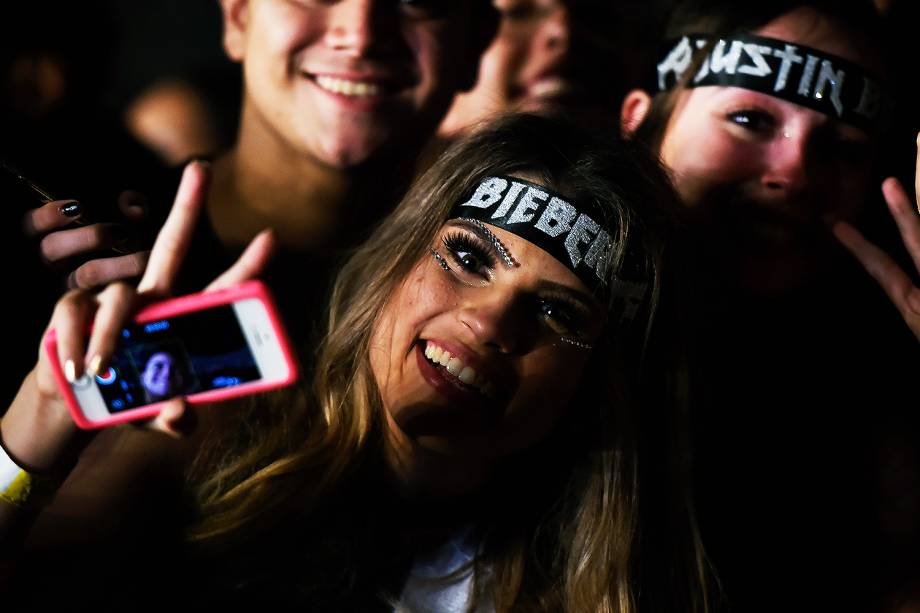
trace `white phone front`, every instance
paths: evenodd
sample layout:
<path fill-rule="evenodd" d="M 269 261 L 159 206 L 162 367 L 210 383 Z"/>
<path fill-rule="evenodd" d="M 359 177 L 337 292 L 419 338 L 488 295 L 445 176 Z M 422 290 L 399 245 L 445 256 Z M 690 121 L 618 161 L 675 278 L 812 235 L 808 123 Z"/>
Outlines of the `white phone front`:
<path fill-rule="evenodd" d="M 281 329 L 275 322 L 272 309 L 259 297 L 248 297 L 228 303 L 180 313 L 145 323 L 136 323 L 122 330 L 122 337 L 106 371 L 93 377 L 83 376 L 70 386 L 86 421 L 99 425 L 127 420 L 127 414 L 179 395 L 187 396 L 190 401 L 209 402 L 280 386 L 294 380 L 294 368 Z"/>

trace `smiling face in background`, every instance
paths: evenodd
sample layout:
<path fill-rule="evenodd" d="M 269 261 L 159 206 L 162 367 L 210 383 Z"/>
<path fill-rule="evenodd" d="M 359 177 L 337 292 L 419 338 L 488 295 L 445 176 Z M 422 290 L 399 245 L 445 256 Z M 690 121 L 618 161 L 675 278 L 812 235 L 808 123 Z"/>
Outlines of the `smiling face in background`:
<path fill-rule="evenodd" d="M 803 284 L 823 270 L 836 247 L 827 227 L 832 220 L 852 218 L 862 206 L 870 190 L 875 144 L 869 133 L 821 113 L 772 96 L 740 88 L 712 86 L 686 89 L 678 93 L 674 111 L 666 128 L 659 153 L 672 173 L 684 204 L 697 209 L 712 224 L 727 267 L 734 267 L 743 285 L 757 292 L 780 292 Z M 819 49 L 865 66 L 868 60 L 854 50 L 853 39 L 828 19 L 808 9 L 799 9 L 779 17 L 755 33 Z"/>
<path fill-rule="evenodd" d="M 459 94 L 441 128 L 441 132 L 448 135 L 458 132 L 494 114 L 512 112 L 538 112 L 560 107 L 576 112 L 580 121 L 586 119 L 586 113 L 595 121 L 602 114 L 609 122 L 617 96 L 609 86 L 613 80 L 608 73 L 598 78 L 598 67 L 608 71 L 614 54 L 607 44 L 611 35 L 610 29 L 615 23 L 612 9 L 606 7 L 604 2 L 573 2 L 569 0 L 494 0 L 493 4 L 501 16 L 498 34 L 482 57 L 475 87 L 469 92 Z"/>
<path fill-rule="evenodd" d="M 432 132 L 456 91 L 470 75 L 476 57 L 474 25 L 470 23 L 471 3 L 428 0 L 401 3 L 382 0 L 224 0 L 225 31 L 224 45 L 232 59 L 243 62 L 246 87 L 243 116 L 261 125 L 270 137 L 287 142 L 297 154 L 311 157 L 325 165 L 344 168 L 362 163 L 389 143 L 416 140 Z"/>
<path fill-rule="evenodd" d="M 529 446 L 545 436 L 574 395 L 591 352 L 563 339 L 591 344 L 600 334 L 605 320 L 603 310 L 572 271 L 537 246 L 509 232 L 488 225 L 516 263 L 509 268 L 486 235 L 468 220 L 451 220 L 440 230 L 431 248 L 441 257 L 425 255 L 393 294 L 375 326 L 371 341 L 370 361 L 391 432 L 411 446 L 438 453 L 490 460 Z"/>

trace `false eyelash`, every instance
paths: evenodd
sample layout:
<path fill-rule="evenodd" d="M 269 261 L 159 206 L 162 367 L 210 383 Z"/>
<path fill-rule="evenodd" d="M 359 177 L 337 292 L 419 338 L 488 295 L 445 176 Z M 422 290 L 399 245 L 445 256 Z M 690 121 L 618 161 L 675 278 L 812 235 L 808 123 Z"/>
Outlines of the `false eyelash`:
<path fill-rule="evenodd" d="M 491 245 L 487 246 L 477 239 L 464 232 L 450 232 L 442 239 L 445 246 L 456 259 L 456 253 L 460 251 L 465 251 L 470 253 L 481 260 L 484 265 L 491 269 L 495 267 L 496 259 Z"/>

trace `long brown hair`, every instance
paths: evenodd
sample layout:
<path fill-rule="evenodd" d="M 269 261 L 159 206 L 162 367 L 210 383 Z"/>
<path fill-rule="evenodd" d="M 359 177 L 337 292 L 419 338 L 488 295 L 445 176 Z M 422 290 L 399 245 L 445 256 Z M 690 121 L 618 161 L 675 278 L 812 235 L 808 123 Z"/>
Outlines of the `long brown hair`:
<path fill-rule="evenodd" d="M 651 286 L 637 322 L 609 325 L 593 352 L 579 394 L 546 440 L 500 463 L 484 488 L 495 502 L 476 528 L 482 544 L 475 563 L 475 598 L 490 600 L 499 611 L 635 611 L 643 601 L 663 609 L 706 610 L 704 566 L 688 500 L 679 477 L 657 484 L 641 482 L 643 476 L 670 473 L 677 463 L 671 446 L 654 433 L 644 437 L 640 431 L 651 423 L 654 430 L 673 417 L 668 407 L 644 407 L 635 394 L 645 343 L 659 293 L 665 239 L 676 200 L 663 171 L 640 146 L 625 142 L 600 142 L 558 119 L 518 114 L 499 121 L 454 144 L 416 182 L 398 207 L 348 260 L 337 279 L 329 304 L 327 333 L 319 349 L 311 394 L 290 392 L 276 402 L 276 410 L 261 408 L 264 424 L 233 433 L 236 442 L 221 463 L 209 466 L 199 492 L 205 517 L 193 535 L 200 542 L 220 544 L 260 530 L 280 513 L 307 513 L 349 475 L 361 455 L 380 448 L 382 407 L 368 360 L 368 343 L 382 307 L 431 246 L 454 204 L 488 175 L 522 175 L 558 190 L 577 202 L 591 201 L 607 215 L 606 224 L 616 241 L 608 272 L 617 276 L 628 259 L 643 272 Z"/>

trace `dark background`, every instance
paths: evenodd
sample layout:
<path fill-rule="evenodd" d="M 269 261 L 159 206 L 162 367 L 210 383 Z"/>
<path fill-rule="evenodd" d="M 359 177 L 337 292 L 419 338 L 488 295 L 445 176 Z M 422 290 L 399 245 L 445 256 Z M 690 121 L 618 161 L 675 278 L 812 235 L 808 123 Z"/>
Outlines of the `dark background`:
<path fill-rule="evenodd" d="M 238 68 L 224 57 L 220 42 L 220 10 L 217 0 L 93 0 L 78 2 L 33 0 L 5 5 L 0 27 L 0 157 L 11 159 L 59 197 L 78 197 L 98 220 L 114 214 L 110 204 L 119 190 L 132 187 L 150 194 L 154 203 L 168 203 L 175 186 L 175 173 L 126 134 L 122 115 L 132 100 L 149 86 L 165 78 L 184 80 L 198 88 L 207 100 L 223 145 L 232 142 L 239 110 L 241 82 Z M 916 580 L 920 561 L 920 443 L 915 395 L 903 397 L 899 406 L 884 414 L 885 424 L 873 423 L 872 406 L 865 408 L 866 431 L 880 443 L 867 474 L 856 475 L 854 497 L 872 515 L 881 540 L 880 548 L 894 591 Z M 60 271 L 48 271 L 39 260 L 36 241 L 23 238 L 19 223 L 23 209 L 20 202 L 0 201 L 7 218 L 0 231 L 1 276 L 5 288 L 6 350 L 14 355 L 0 384 L 0 396 L 7 405 L 34 359 L 36 343 L 50 316 L 52 306 L 64 288 Z M 889 20 L 894 80 L 899 100 L 894 127 L 884 147 L 878 180 L 893 173 L 912 191 L 920 115 L 917 104 L 919 73 L 916 40 L 920 1 L 893 0 Z M 609 24 L 594 23 L 595 31 L 609 31 L 609 57 L 596 57 L 597 79 L 616 80 L 622 91 L 646 84 L 670 1 L 602 0 L 616 5 Z M 777 411 L 748 412 L 740 401 L 738 413 L 707 435 L 729 443 L 720 448 L 746 453 L 744 436 L 773 437 L 777 449 L 790 448 L 782 439 L 790 430 L 775 423 L 801 424 L 806 417 Z M 880 194 L 868 204 L 861 227 L 912 271 Z M 710 509 L 733 502 L 734 490 L 723 481 L 743 480 L 751 475 L 729 457 L 717 457 L 705 448 L 700 455 L 726 478 L 701 484 Z M 21 62 L 34 62 L 49 57 L 61 71 L 58 96 L 25 88 L 19 78 Z M 792 439 L 797 453 L 828 457 L 848 442 L 830 425 L 822 438 Z M 754 610 L 759 583 L 735 579 L 738 568 L 725 568 L 730 603 L 739 590 L 746 590 L 738 610 Z M 784 453 L 778 462 L 765 461 L 763 472 L 776 468 L 796 473 L 797 457 Z M 777 526 L 762 530 L 737 517 L 737 526 L 756 534 L 750 546 L 761 545 Z M 763 578 L 767 584 L 787 585 L 784 566 L 757 569 L 776 576 Z M 786 551 L 791 567 L 807 575 L 799 551 Z M 726 528 L 713 525 L 705 504 L 700 518 L 705 533 Z M 872 325 L 871 321 L 852 319 L 840 322 L 841 330 Z M 851 586 L 843 583 L 829 603 L 844 599 Z M 801 516 L 818 523 L 829 521 L 804 508 Z M 839 536 L 860 544 L 863 535 Z M 878 291 L 869 282 L 857 291 Z M 853 418 L 850 430 L 860 428 L 860 418 Z M 759 390 L 739 390 L 739 397 Z"/>

